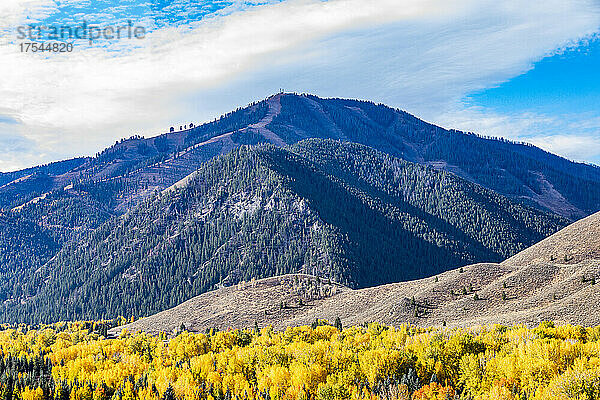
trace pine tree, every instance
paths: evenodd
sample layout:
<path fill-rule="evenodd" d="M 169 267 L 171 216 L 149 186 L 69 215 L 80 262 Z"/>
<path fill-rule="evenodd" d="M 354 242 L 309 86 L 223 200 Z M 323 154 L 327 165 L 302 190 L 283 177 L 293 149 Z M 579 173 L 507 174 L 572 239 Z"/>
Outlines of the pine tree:
<path fill-rule="evenodd" d="M 174 390 L 172 386 L 170 384 L 162 396 L 162 400 L 176 400 L 176 398 Z"/>
<path fill-rule="evenodd" d="M 334 325 L 339 331 L 342 331 L 343 329 L 342 323 L 340 317 L 336 317 Z"/>

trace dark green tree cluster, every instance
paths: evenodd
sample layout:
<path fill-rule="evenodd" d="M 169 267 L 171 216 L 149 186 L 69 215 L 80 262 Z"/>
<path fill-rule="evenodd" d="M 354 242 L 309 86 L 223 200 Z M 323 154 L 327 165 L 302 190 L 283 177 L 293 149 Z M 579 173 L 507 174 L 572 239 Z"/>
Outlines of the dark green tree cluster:
<path fill-rule="evenodd" d="M 75 195 L 61 190 L 57 190 L 45 196 L 44 201 L 32 202 L 25 205 L 21 208 L 0 214 L 0 301 L 19 301 L 36 293 L 39 282 L 32 279 L 34 272 L 57 254 L 64 244 L 78 239 L 81 234 L 94 229 L 111 217 L 110 213 L 103 207 L 87 196 Z"/>
<path fill-rule="evenodd" d="M 41 388 L 46 399 L 53 399 L 56 386 L 51 374 L 52 366 L 51 361 L 42 354 L 29 357 L 18 357 L 8 354 L 9 355 L 0 354 L 0 398 L 4 400 L 17 399 L 22 391 L 25 387 L 34 388 Z"/>

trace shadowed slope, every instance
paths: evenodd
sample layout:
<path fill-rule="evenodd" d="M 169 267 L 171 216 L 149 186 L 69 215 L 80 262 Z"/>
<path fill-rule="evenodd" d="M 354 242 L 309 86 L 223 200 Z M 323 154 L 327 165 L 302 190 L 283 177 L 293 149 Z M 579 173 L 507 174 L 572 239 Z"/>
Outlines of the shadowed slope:
<path fill-rule="evenodd" d="M 600 286 L 595 283 L 600 277 L 598 230 L 600 213 L 572 225 L 501 264 L 477 264 L 446 272 L 431 278 L 355 290 L 327 283 L 314 277 L 294 276 L 271 278 L 235 287 L 225 288 L 196 297 L 174 308 L 125 326 L 132 331 L 140 330 L 156 333 L 160 331 L 171 332 L 183 323 L 188 329 L 199 331 L 213 327 L 222 329 L 252 327 L 255 321 L 261 326 L 271 324 L 278 329 L 311 323 L 315 318 L 333 320 L 338 316 L 346 326 L 374 321 L 394 325 L 409 323 L 423 325 L 470 326 L 480 324 L 524 324 L 533 326 L 544 320 L 592 326 L 600 324 Z M 567 249 L 572 260 L 570 264 L 550 262 L 548 255 L 561 251 Z M 303 292 L 307 288 L 320 288 L 320 296 L 311 297 Z M 282 302 L 289 306 L 281 309 Z"/>

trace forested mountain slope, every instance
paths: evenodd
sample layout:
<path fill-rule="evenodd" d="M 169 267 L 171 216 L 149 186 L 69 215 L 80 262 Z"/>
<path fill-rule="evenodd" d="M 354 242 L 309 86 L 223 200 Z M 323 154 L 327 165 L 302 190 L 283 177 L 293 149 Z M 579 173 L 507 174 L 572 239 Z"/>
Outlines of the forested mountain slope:
<path fill-rule="evenodd" d="M 81 165 L 88 160 L 85 158 L 77 158 L 68 160 L 56 162 L 12 172 L 0 172 L 0 188 L 12 182 L 15 182 L 26 177 L 36 174 L 45 174 L 53 176 L 61 175 Z"/>
<path fill-rule="evenodd" d="M 117 334 L 123 329 L 153 333 L 177 331 L 182 324 L 189 330 L 202 332 L 211 328 L 225 329 L 262 327 L 271 325 L 276 329 L 309 324 L 318 319 L 334 320 L 339 317 L 344 326 L 376 322 L 397 326 L 408 323 L 423 326 L 469 327 L 494 324 L 538 326 L 542 321 L 552 321 L 562 324 L 593 326 L 600 324 L 600 291 L 596 282 L 600 282 L 600 212 L 568 227 L 500 264 L 477 264 L 455 269 L 430 278 L 356 290 L 316 277 L 296 274 L 269 278 L 220 289 L 197 296 L 176 307 L 112 330 L 111 334 Z M 563 254 L 568 254 L 568 260 L 564 261 Z"/>
<path fill-rule="evenodd" d="M 54 177 L 63 175 L 87 162 L 87 158 L 79 158 L 52 163 L 45 165 L 7 173 L 0 173 L 0 209 L 7 209 L 24 204 L 34 198 L 59 187 L 54 181 Z"/>
<path fill-rule="evenodd" d="M 252 143 L 253 133 L 236 132 L 241 128 L 243 132 L 262 120 L 270 121 L 268 102 L 260 102 L 227 114 L 212 122 L 198 127 L 185 126 L 183 130 L 148 139 L 137 136 L 119 142 L 91 158 L 83 158 L 64 161 L 10 173 L 0 173 L 0 260 L 4 278 L 0 280 L 0 299 L 23 296 L 30 292 L 27 286 L 34 283 L 25 282 L 24 277 L 32 277 L 31 273 L 51 259 L 69 241 L 78 240 L 80 233 L 97 227 L 113 215 L 122 214 L 155 191 L 166 188 L 189 174 L 215 155 L 224 154 L 243 143 Z"/>
<path fill-rule="evenodd" d="M 246 280 L 295 272 L 319 275 L 352 287 L 363 287 L 429 276 L 457 266 L 482 261 L 500 261 L 551 234 L 567 223 L 563 219 L 513 202 L 502 196 L 448 173 L 401 160 L 361 145 L 338 141 L 312 139 L 284 149 L 268 145 L 239 148 L 206 163 L 183 183 L 152 196 L 122 216 L 113 218 L 77 242 L 70 242 L 47 264 L 21 280 L 17 285 L 26 286 L 31 297 L 13 298 L 3 303 L 1 320 L 30 322 L 103 317 L 120 314 L 140 316 L 166 309 L 205 291 Z"/>
<path fill-rule="evenodd" d="M 335 138 L 364 144 L 400 158 L 446 170 L 514 199 L 558 214 L 571 219 L 577 219 L 600 210 L 600 167 L 576 163 L 546 152 L 534 146 L 514 143 L 503 140 L 489 139 L 453 130 L 447 130 L 425 122 L 405 112 L 369 102 L 340 99 L 324 99 L 308 95 L 301 96 L 285 95 L 281 97 L 281 111 L 267 128 L 276 133 L 289 144 L 307 137 Z"/>
<path fill-rule="evenodd" d="M 113 215 L 102 205 L 85 195 L 68 190 L 57 190 L 38 199 L 33 200 L 14 210 L 7 212 L 0 212 L 0 302 L 8 299 L 23 298 L 35 293 L 37 283 L 32 279 L 36 270 L 55 256 L 65 243 L 72 241 L 77 241 L 80 236 L 95 229 Z"/>

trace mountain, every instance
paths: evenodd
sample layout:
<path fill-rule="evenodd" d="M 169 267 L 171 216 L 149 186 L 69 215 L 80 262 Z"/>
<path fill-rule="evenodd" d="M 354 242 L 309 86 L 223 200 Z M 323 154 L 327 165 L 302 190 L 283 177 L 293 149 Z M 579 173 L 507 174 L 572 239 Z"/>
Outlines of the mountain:
<path fill-rule="evenodd" d="M 545 320 L 589 326 L 600 325 L 600 289 L 596 282 L 600 277 L 600 212 L 564 229 L 552 236 L 500 264 L 477 264 L 453 270 L 425 279 L 356 290 L 333 282 L 307 275 L 288 275 L 247 282 L 203 294 L 191 299 L 176 307 L 112 330 L 113 335 L 124 329 L 155 333 L 176 331 L 183 324 L 188 330 L 201 331 L 210 328 L 253 328 L 256 322 L 260 326 L 273 325 L 276 329 L 313 323 L 316 318 L 332 321 L 339 316 L 344 325 L 356 325 L 375 321 L 396 326 L 407 323 L 425 326 L 473 326 L 483 324 L 523 324 L 534 326 Z M 557 256 L 568 248 L 568 263 Z M 557 247 L 551 250 L 550 244 Z"/>
<path fill-rule="evenodd" d="M 288 143 L 307 137 L 335 138 L 364 144 L 400 158 L 446 170 L 511 198 L 558 214 L 571 219 L 576 219 L 600 210 L 600 168 L 590 165 L 574 163 L 529 145 L 510 142 L 505 140 L 489 139 L 453 130 L 447 130 L 424 122 L 406 112 L 367 102 L 339 99 L 323 99 L 313 96 L 286 96 L 280 96 L 281 110 L 267 127 Z"/>
<path fill-rule="evenodd" d="M 0 208 L 8 208 L 7 206 L 16 206 L 21 205 L 32 199 L 56 188 L 56 184 L 51 177 L 61 176 L 78 167 L 86 162 L 86 158 L 78 158 L 49 164 L 8 173 L 0 173 Z"/>
<path fill-rule="evenodd" d="M 23 289 L 24 296 L 11 298 L 4 302 L 1 312 L 4 321 L 45 322 L 55 320 L 107 317 L 113 315 L 146 315 L 171 307 L 200 293 L 244 280 L 298 272 L 314 274 L 357 288 L 430 276 L 456 266 L 482 261 L 500 261 L 555 232 L 567 223 L 564 219 L 520 204 L 449 173 L 399 159 L 362 145 L 334 140 L 310 139 L 285 148 L 269 145 L 243 146 L 201 165 L 198 171 L 170 188 L 156 193 L 122 216 L 112 218 L 98 228 L 67 244 L 43 267 L 31 269 L 12 285 Z"/>
<path fill-rule="evenodd" d="M 18 298 L 29 292 L 27 282 L 15 286 L 17 281 L 46 264 L 69 242 L 77 242 L 80 233 L 94 229 L 113 216 L 122 214 L 158 190 L 164 189 L 193 172 L 201 165 L 215 155 L 227 152 L 240 144 L 222 143 L 221 133 L 248 127 L 265 118 L 268 113 L 268 102 L 261 102 L 225 115 L 211 123 L 196 127 L 147 139 L 137 136 L 117 142 L 92 158 L 80 158 L 58 162 L 9 173 L 0 173 L 0 251 L 1 273 L 4 277 L 0 282 L 0 298 Z"/>
<path fill-rule="evenodd" d="M 137 295 L 87 309 L 74 304 L 64 311 L 64 318 L 127 310 L 127 314 L 144 315 L 173 305 L 203 291 L 251 277 L 269 276 L 302 270 L 324 274 L 354 288 L 426 276 L 466 263 L 502 261 L 574 220 L 600 210 L 600 168 L 569 161 L 532 146 L 478 136 L 433 126 L 403 111 L 365 101 L 321 98 L 309 95 L 279 94 L 238 109 L 204 125 L 186 124 L 156 137 L 146 138 L 136 135 L 119 141 L 92 157 L 73 159 L 0 175 L 0 294 L 6 319 L 17 320 L 16 310 L 26 309 L 48 319 L 50 310 L 66 298 L 75 299 L 78 292 L 105 300 L 124 291 L 136 291 Z M 293 203 L 268 212 L 268 219 L 241 223 L 228 214 L 208 225 L 187 213 L 201 201 L 192 196 L 177 203 L 173 189 L 191 182 L 197 188 L 196 175 L 207 168 L 216 176 L 202 178 L 224 187 L 248 175 L 249 161 L 245 167 L 228 161 L 231 176 L 208 163 L 218 157 L 236 153 L 243 146 L 260 146 L 260 165 L 282 180 L 276 186 L 287 189 L 282 198 Z M 254 185 L 244 182 L 229 190 L 239 197 L 234 200 L 214 186 L 208 187 L 219 210 L 219 195 L 242 207 L 255 207 L 266 189 L 256 184 L 267 180 L 253 168 Z M 166 240 L 159 266 L 146 267 L 161 278 L 137 291 L 128 283 L 118 283 L 122 268 L 133 270 L 157 261 L 152 240 Z M 267 232 L 281 241 L 272 245 L 279 253 L 260 242 L 261 256 L 247 249 L 237 255 L 241 243 L 255 243 L 251 231 Z M 366 146 L 350 148 L 365 165 L 340 157 L 336 142 Z M 412 171 L 400 184 L 390 163 Z M 381 170 L 369 169 L 369 162 L 389 156 Z M 183 223 L 183 237 L 171 226 L 151 226 L 156 221 L 168 224 Z M 161 293 L 161 301 L 143 300 L 142 293 Z M 297 228 L 296 224 L 310 225 L 318 220 L 315 232 Z M 201 252 L 182 253 L 174 246 L 190 250 L 201 243 Z M 339 198 L 349 203 L 346 209 L 332 207 Z M 148 245 L 145 253 L 132 238 Z M 218 239 L 205 243 L 206 236 L 217 235 Z M 113 270 L 115 275 L 104 276 L 106 269 Z M 144 214 L 144 209 L 154 212 L 154 217 Z M 145 238 L 131 233 L 145 231 Z M 310 142 L 312 138 L 334 142 Z M 85 276 L 93 269 L 95 278 Z M 170 230 L 173 238 L 163 237 Z"/>
<path fill-rule="evenodd" d="M 448 171 L 520 202 L 575 220 L 600 210 L 600 167 L 572 162 L 529 145 L 482 137 L 453 130 L 447 130 L 425 122 L 405 112 L 372 102 L 340 99 L 324 99 L 310 95 L 278 94 L 265 100 L 251 104 L 200 126 L 186 125 L 173 132 L 150 138 L 135 135 L 114 145 L 91 158 L 83 158 L 17 172 L 0 175 L 0 208 L 10 209 L 44 193 L 73 184 L 80 190 L 88 192 L 117 213 L 123 213 L 158 189 L 163 190 L 191 173 L 209 159 L 241 145 L 269 143 L 279 146 L 289 145 L 308 138 L 327 138 L 360 143 L 406 160 Z"/>
<path fill-rule="evenodd" d="M 213 157 L 227 153 L 240 146 L 267 143 L 284 146 L 309 138 L 327 138 L 360 143 L 399 158 L 453 173 L 463 178 L 504 195 L 514 201 L 562 216 L 572 221 L 600 210 L 600 167 L 571 162 L 532 146 L 492 139 L 441 128 L 424 122 L 405 112 L 365 101 L 337 99 L 323 99 L 309 95 L 279 94 L 262 101 L 253 103 L 200 126 L 185 125 L 154 138 L 144 138 L 138 135 L 117 142 L 94 157 L 72 159 L 9 173 L 0 173 L 0 209 L 7 215 L 33 201 L 43 203 L 66 192 L 72 197 L 84 197 L 82 204 L 90 204 L 89 214 L 95 215 L 99 208 L 107 215 L 122 215 L 157 191 L 162 191 L 188 176 Z M 35 267 L 40 267 L 57 254 L 64 242 L 58 243 L 41 238 L 36 245 L 23 251 L 11 251 L 9 257 L 26 259 Z M 7 229 L 0 248 L 20 240 L 21 232 Z M 31 218 L 22 211 L 18 217 L 24 227 L 43 224 L 37 216 Z"/>

